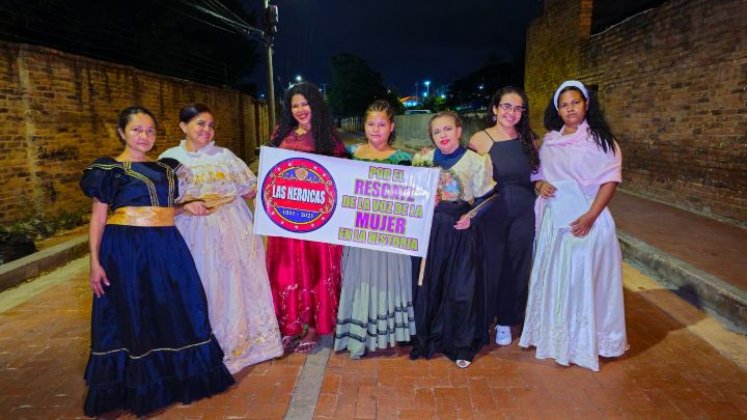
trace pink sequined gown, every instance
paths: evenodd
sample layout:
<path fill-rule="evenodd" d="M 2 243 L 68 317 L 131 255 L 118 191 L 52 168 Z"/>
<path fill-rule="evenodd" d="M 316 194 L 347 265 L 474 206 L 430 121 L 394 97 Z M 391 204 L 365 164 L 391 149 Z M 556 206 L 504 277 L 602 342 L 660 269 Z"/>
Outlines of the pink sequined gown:
<path fill-rule="evenodd" d="M 324 335 L 334 333 L 340 292 L 342 246 L 280 237 L 269 237 L 267 244 L 267 267 L 277 316 L 282 336 L 302 334 L 305 324 L 316 328 L 318 333 Z M 310 153 L 315 153 L 314 142 L 310 131 L 299 136 L 295 131 L 291 131 L 281 142 L 280 148 Z M 341 156 L 345 154 L 343 143 L 338 142 L 338 147 L 335 151 L 335 155 Z"/>

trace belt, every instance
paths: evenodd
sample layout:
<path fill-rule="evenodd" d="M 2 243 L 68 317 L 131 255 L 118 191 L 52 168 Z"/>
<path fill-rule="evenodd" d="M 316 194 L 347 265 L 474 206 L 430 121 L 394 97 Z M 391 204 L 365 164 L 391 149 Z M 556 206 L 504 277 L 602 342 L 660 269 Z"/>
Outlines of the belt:
<path fill-rule="evenodd" d="M 174 226 L 174 216 L 175 212 L 173 207 L 128 206 L 116 209 L 112 215 L 107 220 L 107 224 L 116 225 L 122 225 L 148 227 L 153 227 Z"/>

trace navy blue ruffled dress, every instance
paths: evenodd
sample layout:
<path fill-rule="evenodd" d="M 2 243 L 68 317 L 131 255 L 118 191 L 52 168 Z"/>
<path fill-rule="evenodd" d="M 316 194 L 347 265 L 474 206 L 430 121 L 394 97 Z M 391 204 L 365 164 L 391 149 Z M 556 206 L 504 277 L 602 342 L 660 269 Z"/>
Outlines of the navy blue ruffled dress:
<path fill-rule="evenodd" d="M 84 408 L 85 415 L 94 416 L 118 409 L 130 410 L 139 416 L 177 401 L 185 403 L 223 391 L 235 382 L 222 362 L 223 352 L 212 335 L 204 292 L 189 249 L 175 226 L 154 227 L 107 224 L 100 245 L 100 261 L 110 283 L 102 297 L 93 299 L 91 335 L 91 352 L 84 376 L 89 389 Z M 165 159 L 155 162 L 118 162 L 111 158 L 99 158 L 85 170 L 80 185 L 85 194 L 109 205 L 112 210 L 124 207 L 172 207 L 178 193 L 175 171 L 181 165 L 174 159 Z"/>

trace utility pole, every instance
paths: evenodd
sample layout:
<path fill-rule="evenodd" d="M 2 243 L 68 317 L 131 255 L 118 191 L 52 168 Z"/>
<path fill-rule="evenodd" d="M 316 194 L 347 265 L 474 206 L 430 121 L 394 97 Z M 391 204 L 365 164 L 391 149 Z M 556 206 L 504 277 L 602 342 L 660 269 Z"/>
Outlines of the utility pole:
<path fill-rule="evenodd" d="M 275 114 L 276 110 L 273 69 L 273 65 L 272 56 L 273 52 L 272 43 L 274 34 L 277 30 L 278 14 L 276 5 L 270 6 L 268 0 L 264 0 L 263 5 L 264 5 L 265 17 L 267 21 L 264 40 L 266 48 L 266 78 L 268 101 L 268 111 L 270 131 L 271 133 L 275 130 L 276 122 Z"/>

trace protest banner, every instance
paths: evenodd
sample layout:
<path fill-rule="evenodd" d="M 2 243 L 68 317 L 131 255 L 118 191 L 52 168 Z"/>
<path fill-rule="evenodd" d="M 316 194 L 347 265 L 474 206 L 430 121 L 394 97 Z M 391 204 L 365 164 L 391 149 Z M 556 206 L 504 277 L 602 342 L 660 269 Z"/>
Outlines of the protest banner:
<path fill-rule="evenodd" d="M 260 154 L 254 228 L 255 234 L 293 238 L 393 252 L 422 257 L 426 254 L 435 203 L 435 193 L 439 177 L 439 169 L 414 167 L 350 160 L 262 146 Z"/>

